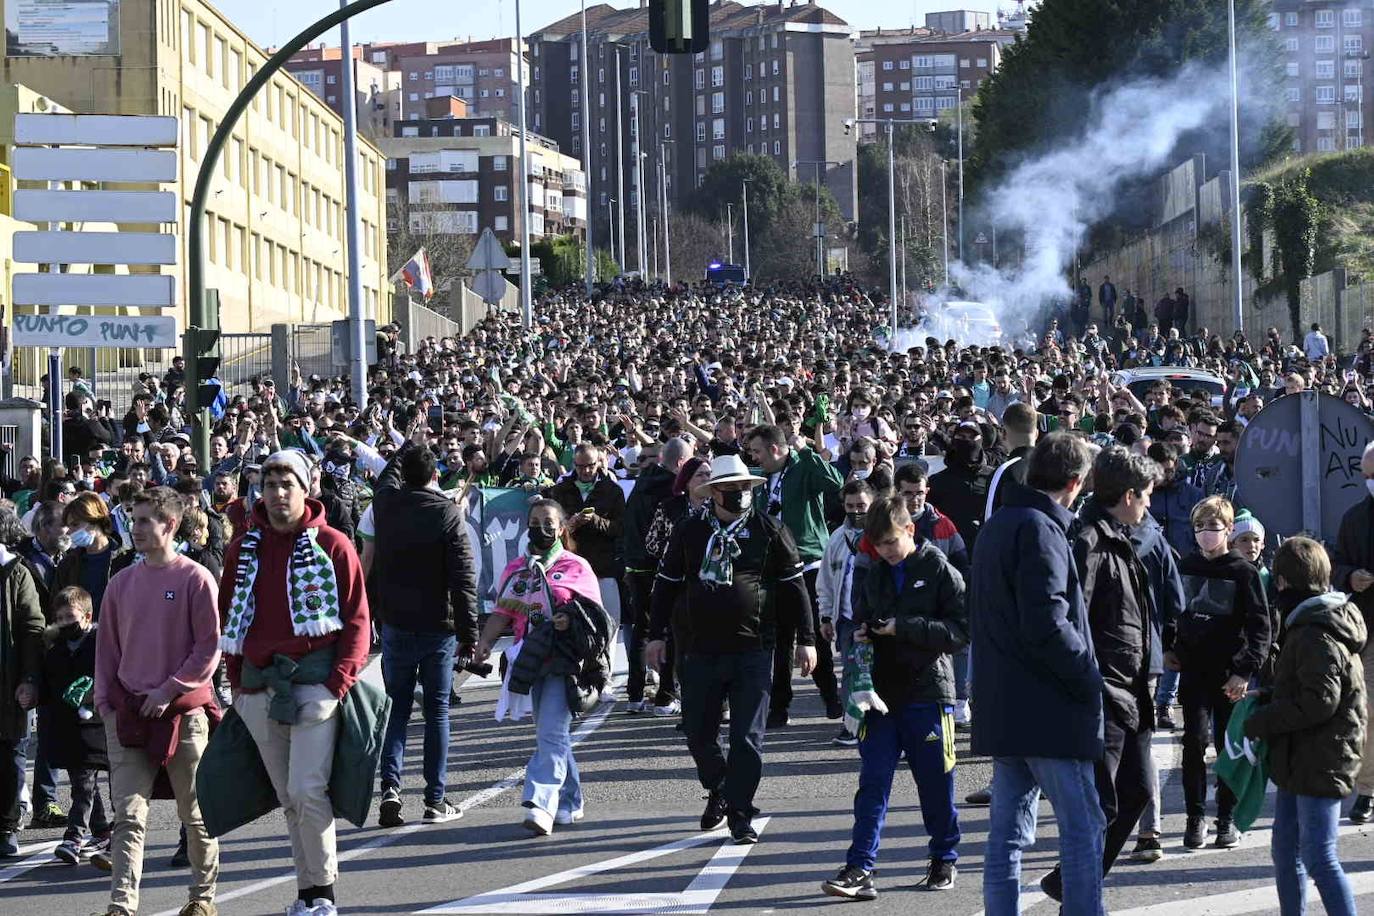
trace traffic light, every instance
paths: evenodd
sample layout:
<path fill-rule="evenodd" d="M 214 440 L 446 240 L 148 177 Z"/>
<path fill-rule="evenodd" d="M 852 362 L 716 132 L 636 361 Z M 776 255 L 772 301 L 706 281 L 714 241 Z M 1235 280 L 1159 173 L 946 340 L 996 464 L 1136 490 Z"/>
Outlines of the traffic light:
<path fill-rule="evenodd" d="M 709 0 L 650 0 L 650 29 L 651 45 L 654 51 L 661 54 L 693 54 L 705 51 L 709 43 Z"/>
<path fill-rule="evenodd" d="M 206 293 L 205 316 L 206 327 L 188 327 L 185 336 L 185 345 L 187 400 L 194 414 L 202 410 L 214 411 L 223 398 L 222 385 L 219 378 L 221 357 L 221 333 L 219 327 L 219 303 L 217 291 L 209 289 Z"/>

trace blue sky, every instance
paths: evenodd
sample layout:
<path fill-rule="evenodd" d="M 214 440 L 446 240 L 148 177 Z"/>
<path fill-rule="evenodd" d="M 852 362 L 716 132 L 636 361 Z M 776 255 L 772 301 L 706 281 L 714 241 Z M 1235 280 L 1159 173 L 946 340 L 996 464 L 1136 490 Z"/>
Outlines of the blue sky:
<path fill-rule="evenodd" d="M 393 0 L 391 4 L 357 17 L 352 27 L 353 40 L 448 40 L 454 38 L 484 39 L 513 33 L 515 0 Z M 254 0 L 210 0 L 261 46 L 275 45 L 292 37 L 302 28 L 338 7 L 337 0 L 300 0 L 287 4 Z M 1013 8 L 1015 0 L 821 0 L 822 4 L 859 28 L 900 27 L 923 23 L 925 12 L 955 9 L 973 9 L 994 12 L 1000 7 Z M 580 9 L 578 0 L 522 0 L 522 24 L 527 32 Z M 609 0 L 617 7 L 632 7 L 638 0 Z"/>

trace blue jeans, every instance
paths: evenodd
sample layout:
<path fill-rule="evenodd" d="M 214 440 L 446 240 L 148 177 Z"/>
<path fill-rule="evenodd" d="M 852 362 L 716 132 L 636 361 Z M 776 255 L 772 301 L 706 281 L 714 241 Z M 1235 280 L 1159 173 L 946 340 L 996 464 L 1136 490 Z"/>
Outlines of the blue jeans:
<path fill-rule="evenodd" d="M 1105 916 L 1102 898 L 1102 861 L 1106 823 L 1097 792 L 1094 762 L 1085 760 L 995 757 L 983 883 L 986 916 L 1018 916 L 1022 851 L 1034 842 L 1041 786 L 1048 791 L 1058 824 L 1064 900 L 1062 907 L 1063 916 Z"/>
<path fill-rule="evenodd" d="M 53 727 L 51 723 L 51 711 L 46 704 L 37 707 L 37 735 L 31 734 L 28 740 L 28 750 L 33 755 L 34 765 L 34 773 L 32 797 L 32 808 L 36 812 L 57 799 L 57 772 L 50 763 Z"/>
<path fill-rule="evenodd" d="M 971 646 L 967 646 L 952 656 L 953 669 L 956 682 L 956 699 L 960 701 L 969 700 L 969 686 L 971 682 L 972 670 Z"/>
<path fill-rule="evenodd" d="M 412 712 L 417 679 L 423 690 L 425 804 L 438 804 L 445 796 L 450 738 L 449 703 L 457 638 L 452 634 L 408 632 L 388 625 L 382 625 L 382 672 L 386 691 L 392 702 L 384 740 L 381 763 L 381 781 L 383 786 L 399 786 L 408 725 Z"/>
<path fill-rule="evenodd" d="M 570 729 L 573 717 L 567 704 L 567 679 L 563 676 L 546 676 L 532 686 L 530 696 L 536 728 L 536 748 L 527 765 L 523 796 L 523 806 L 555 814 L 559 811 L 573 812 L 582 811 L 583 803 L 579 771 L 574 757 Z"/>
<path fill-rule="evenodd" d="M 894 776 L 903 750 L 917 787 L 924 824 L 929 840 L 929 858 L 957 862 L 960 836 L 954 792 L 954 725 L 947 707 L 934 703 L 913 703 L 884 715 L 871 711 L 864 716 L 859 745 L 861 764 L 859 787 L 854 798 L 854 824 L 851 843 L 846 858 L 846 865 L 871 871 L 875 866 Z M 940 740 L 926 740 L 933 734 Z"/>
<path fill-rule="evenodd" d="M 1159 676 L 1158 685 L 1155 695 L 1155 703 L 1157 707 L 1170 706 L 1174 705 L 1178 695 L 1180 672 L 1166 670 Z"/>
<path fill-rule="evenodd" d="M 1325 911 L 1330 916 L 1354 916 L 1357 912 L 1351 887 L 1341 867 L 1337 849 L 1337 830 L 1342 800 L 1291 794 L 1280 787 L 1277 791 L 1271 849 L 1282 916 L 1301 916 L 1306 912 L 1307 878 L 1311 878 L 1316 885 Z"/>

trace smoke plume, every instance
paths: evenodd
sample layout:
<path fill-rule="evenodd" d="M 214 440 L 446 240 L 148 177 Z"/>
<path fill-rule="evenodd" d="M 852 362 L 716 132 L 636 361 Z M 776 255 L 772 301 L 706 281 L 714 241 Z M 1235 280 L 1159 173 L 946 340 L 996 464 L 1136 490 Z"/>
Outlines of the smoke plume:
<path fill-rule="evenodd" d="M 1157 173 L 1171 163 L 1181 136 L 1207 126 L 1228 131 L 1230 87 L 1228 69 L 1190 64 L 1168 79 L 1140 79 L 1110 89 L 1093 98 L 1083 132 L 1074 140 L 1025 159 L 979 195 L 981 201 L 966 221 L 968 226 L 995 226 L 1002 238 L 1019 239 L 1025 256 L 1012 265 L 950 263 L 951 276 L 963 293 L 940 289 L 928 307 L 933 316 L 923 327 L 899 333 L 899 347 L 921 344 L 926 335 L 965 337 L 938 321 L 939 302 L 962 298 L 988 304 L 998 316 L 1005 334 L 1019 333 L 1025 322 L 1033 322 L 1048 304 L 1068 296 L 1067 271 L 1092 225 L 1114 212 L 1114 194 L 1127 182 Z M 965 244 L 971 244 L 972 230 L 966 229 Z"/>

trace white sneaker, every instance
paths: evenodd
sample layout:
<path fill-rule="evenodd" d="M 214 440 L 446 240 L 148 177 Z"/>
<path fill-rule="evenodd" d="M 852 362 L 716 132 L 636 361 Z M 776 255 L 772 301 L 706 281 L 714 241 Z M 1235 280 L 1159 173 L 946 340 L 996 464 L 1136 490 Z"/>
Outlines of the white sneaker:
<path fill-rule="evenodd" d="M 647 701 L 639 701 L 635 702 L 627 702 L 624 709 L 625 714 L 635 715 L 643 713 L 649 705 Z"/>
<path fill-rule="evenodd" d="M 614 704 L 617 700 L 614 690 L 608 687 L 601 692 L 599 698 L 599 703 L 609 703 Z"/>
<path fill-rule="evenodd" d="M 966 726 L 971 724 L 971 711 L 969 701 L 965 699 L 963 700 L 958 700 L 954 706 L 953 719 L 956 726 Z"/>
<path fill-rule="evenodd" d="M 577 808 L 579 809 L 568 811 L 570 810 L 560 809 L 555 816 L 554 823 L 558 825 L 570 825 L 580 821 L 584 818 L 584 808 Z"/>
<path fill-rule="evenodd" d="M 549 836 L 553 831 L 554 817 L 543 809 L 535 808 L 530 808 L 523 822 L 525 829 L 535 836 Z"/>
<path fill-rule="evenodd" d="M 310 916 L 311 912 L 311 906 L 304 901 L 298 899 L 293 901 L 286 911 L 286 916 Z"/>
<path fill-rule="evenodd" d="M 308 916 L 337 916 L 338 912 L 337 906 L 334 902 L 324 898 L 320 898 L 313 901 L 311 906 L 308 911 Z"/>
<path fill-rule="evenodd" d="M 668 717 L 680 714 L 681 710 L 681 703 L 677 700 L 673 700 L 665 706 L 654 706 L 653 711 L 654 715 L 660 717 Z"/>

